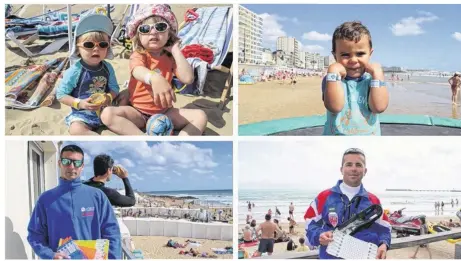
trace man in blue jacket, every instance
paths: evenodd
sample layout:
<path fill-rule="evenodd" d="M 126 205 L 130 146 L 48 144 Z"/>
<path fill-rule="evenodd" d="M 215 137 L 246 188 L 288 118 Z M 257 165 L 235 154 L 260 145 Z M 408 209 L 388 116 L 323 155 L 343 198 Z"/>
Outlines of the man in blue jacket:
<path fill-rule="evenodd" d="M 326 249 L 329 243 L 333 241 L 332 231 L 355 215 L 373 204 L 380 204 L 379 199 L 371 193 L 366 191 L 362 183 L 362 179 L 367 172 L 365 155 L 363 151 L 359 149 L 353 148 L 345 151 L 343 155 L 342 164 L 340 169 L 343 176 L 343 180 L 338 181 L 337 185 L 320 193 L 311 204 L 307 210 L 304 217 L 306 221 L 306 228 L 308 243 L 312 246 L 320 246 L 319 255 L 320 259 L 332 259 L 336 258 L 327 253 Z M 364 241 L 376 244 L 378 246 L 377 259 L 386 259 L 386 253 L 390 246 L 391 236 L 391 227 L 388 221 L 388 217 L 384 214 L 369 227 L 363 229 L 352 236 Z"/>
<path fill-rule="evenodd" d="M 60 171 L 59 185 L 57 187 L 47 191 L 42 194 L 37 201 L 30 220 L 28 228 L 28 241 L 36 254 L 42 259 L 63 259 L 70 258 L 62 253 L 57 252 L 59 240 L 70 237 L 74 240 L 88 240 L 105 239 L 109 240 L 109 259 L 121 259 L 121 235 L 118 223 L 111 205 L 108 199 L 101 190 L 89 186 L 83 185 L 80 176 L 84 166 L 84 154 L 81 148 L 75 145 L 68 145 L 61 150 L 59 163 Z"/>

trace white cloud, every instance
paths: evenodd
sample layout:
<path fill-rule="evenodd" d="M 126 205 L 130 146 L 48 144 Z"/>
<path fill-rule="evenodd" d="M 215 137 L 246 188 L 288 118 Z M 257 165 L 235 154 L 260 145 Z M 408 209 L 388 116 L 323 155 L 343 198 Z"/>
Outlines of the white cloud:
<path fill-rule="evenodd" d="M 460 32 L 456 32 L 452 34 L 452 37 L 461 42 L 461 33 Z"/>
<path fill-rule="evenodd" d="M 397 23 L 392 25 L 390 28 L 394 35 L 398 36 L 413 35 L 419 35 L 425 33 L 421 25 L 426 22 L 431 22 L 440 18 L 430 12 L 418 11 L 419 16 L 415 17 L 409 17 L 403 18 Z"/>
<path fill-rule="evenodd" d="M 299 45 L 300 45 L 300 49 L 307 52 L 316 53 L 316 52 L 318 53 L 324 50 L 325 50 L 325 48 L 319 45 L 305 45 L 300 42 Z"/>
<path fill-rule="evenodd" d="M 211 175 L 210 178 L 214 180 L 218 180 L 218 179 L 215 175 Z"/>
<path fill-rule="evenodd" d="M 287 35 L 282 26 L 279 22 L 282 21 L 286 20 L 286 18 L 278 16 L 279 15 L 273 14 L 264 13 L 259 15 L 263 20 L 263 43 L 267 43 L 274 44 L 277 40 L 278 37 L 285 36 Z"/>
<path fill-rule="evenodd" d="M 134 179 L 132 180 L 137 180 L 141 181 L 144 180 L 144 177 L 142 177 L 138 175 L 135 173 L 129 173 L 129 178 Z"/>
<path fill-rule="evenodd" d="M 327 34 L 328 33 L 323 34 L 316 31 L 310 31 L 312 32 L 304 33 L 302 37 L 302 38 L 307 40 L 318 41 L 330 41 L 332 40 L 332 36 Z"/>
<path fill-rule="evenodd" d="M 191 171 L 201 174 L 206 174 L 214 172 L 210 170 L 195 169 L 194 169 Z"/>
<path fill-rule="evenodd" d="M 151 166 L 153 165 L 147 167 L 148 172 L 149 171 L 166 171 L 166 167 L 162 166 Z"/>
<path fill-rule="evenodd" d="M 135 166 L 133 162 L 130 159 L 126 158 L 122 158 L 120 161 L 120 163 L 123 167 L 128 168 L 134 167 Z"/>
<path fill-rule="evenodd" d="M 368 172 L 364 178 L 365 187 L 371 191 L 383 191 L 387 188 L 434 189 L 460 189 L 460 184 L 453 181 L 459 180 L 459 175 L 461 168 L 461 150 L 461 140 L 454 140 L 449 137 L 439 137 L 435 140 L 427 139 L 423 137 L 380 137 L 380 139 L 356 137 L 340 140 L 326 140 L 321 137 L 311 137 L 305 141 L 263 141 L 239 142 L 239 188 L 260 188 L 260 184 L 264 184 L 264 188 L 271 189 L 297 188 L 311 190 L 321 190 L 333 186 L 337 180 L 342 178 L 340 171 L 342 154 L 347 148 L 356 147 L 363 149 L 367 157 L 367 164 Z"/>
<path fill-rule="evenodd" d="M 171 171 L 174 173 L 178 176 L 182 176 L 182 173 L 179 172 L 175 170 Z"/>
<path fill-rule="evenodd" d="M 146 175 L 153 175 L 170 173 L 176 166 L 189 171 L 195 169 L 202 173 L 212 173 L 211 169 L 218 167 L 220 165 L 215 161 L 212 149 L 199 147 L 191 143 L 185 142 L 165 142 L 155 143 L 151 145 L 146 142 L 103 142 L 98 143 L 80 142 L 78 143 L 85 152 L 87 168 L 92 169 L 91 157 L 88 154 L 95 155 L 104 153 L 112 156 L 117 155 L 121 164 L 126 167 L 135 167 L 138 173 L 140 172 L 139 168 L 142 168 L 142 174 L 134 176 L 130 172 L 130 176 L 134 178 Z M 175 174 L 179 176 L 183 174 L 179 172 Z"/>
<path fill-rule="evenodd" d="M 162 181 L 164 183 L 169 182 L 170 181 L 170 177 L 167 176 L 163 178 Z"/>

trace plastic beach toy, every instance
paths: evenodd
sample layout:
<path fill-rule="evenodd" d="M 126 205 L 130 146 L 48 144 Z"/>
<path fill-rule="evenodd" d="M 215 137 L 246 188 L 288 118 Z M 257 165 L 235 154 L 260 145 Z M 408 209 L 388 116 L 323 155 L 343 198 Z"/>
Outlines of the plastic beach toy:
<path fill-rule="evenodd" d="M 151 116 L 147 122 L 146 127 L 146 132 L 148 135 L 155 136 L 168 136 L 172 135 L 174 128 L 173 124 L 169 118 L 166 115 L 162 114 L 158 114 Z"/>
<path fill-rule="evenodd" d="M 106 101 L 106 97 L 105 94 L 99 93 L 95 93 L 90 96 L 91 100 L 91 103 L 96 105 L 100 105 L 104 103 Z"/>

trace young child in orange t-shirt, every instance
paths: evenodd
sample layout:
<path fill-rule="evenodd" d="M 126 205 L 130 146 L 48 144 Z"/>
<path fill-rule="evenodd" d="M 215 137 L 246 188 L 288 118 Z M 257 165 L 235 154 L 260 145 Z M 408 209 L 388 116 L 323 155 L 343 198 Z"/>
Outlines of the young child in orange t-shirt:
<path fill-rule="evenodd" d="M 139 9 L 133 18 L 128 24 L 128 36 L 132 39 L 134 51 L 130 58 L 130 68 L 131 76 L 128 87 L 130 106 L 123 106 L 106 108 L 101 116 L 101 120 L 109 129 L 118 134 L 145 134 L 140 130 L 145 128 L 150 117 L 157 114 L 165 114 L 172 122 L 176 130 L 180 130 L 179 135 L 202 135 L 206 127 L 207 117 L 203 111 L 198 109 L 180 109 L 172 107 L 176 97 L 171 85 L 173 74 L 183 83 L 188 84 L 193 83 L 194 77 L 192 68 L 180 51 L 180 41 L 177 35 L 178 26 L 176 18 L 168 5 L 156 4 Z"/>

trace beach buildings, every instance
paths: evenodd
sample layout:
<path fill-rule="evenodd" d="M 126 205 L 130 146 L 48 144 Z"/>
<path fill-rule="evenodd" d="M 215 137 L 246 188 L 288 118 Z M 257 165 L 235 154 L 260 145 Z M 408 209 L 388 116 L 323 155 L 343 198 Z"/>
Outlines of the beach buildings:
<path fill-rule="evenodd" d="M 40 195 L 45 191 L 57 186 L 58 182 L 57 168 L 58 156 L 60 142 L 43 141 L 39 142 L 35 141 L 6 141 L 6 146 L 8 149 L 5 159 L 8 164 L 8 175 L 5 175 L 5 184 L 7 198 L 5 205 L 5 259 L 37 259 L 27 240 L 27 228 L 31 214 Z"/>
<path fill-rule="evenodd" d="M 263 20 L 260 16 L 246 8 L 240 5 L 239 6 L 239 55 L 238 59 L 240 63 L 263 64 L 262 49 L 262 36 Z"/>
<path fill-rule="evenodd" d="M 285 52 L 287 55 L 286 54 L 287 60 L 287 66 L 292 67 L 299 67 L 299 51 L 300 46 L 299 41 L 295 40 L 297 39 L 293 37 L 288 37 L 282 36 L 284 37 L 279 37 L 277 38 L 277 42 L 276 44 L 277 50 L 281 50 Z"/>
<path fill-rule="evenodd" d="M 262 64 L 267 65 L 274 65 L 275 63 L 273 58 L 273 54 L 271 50 L 268 48 L 264 48 L 262 54 Z"/>

